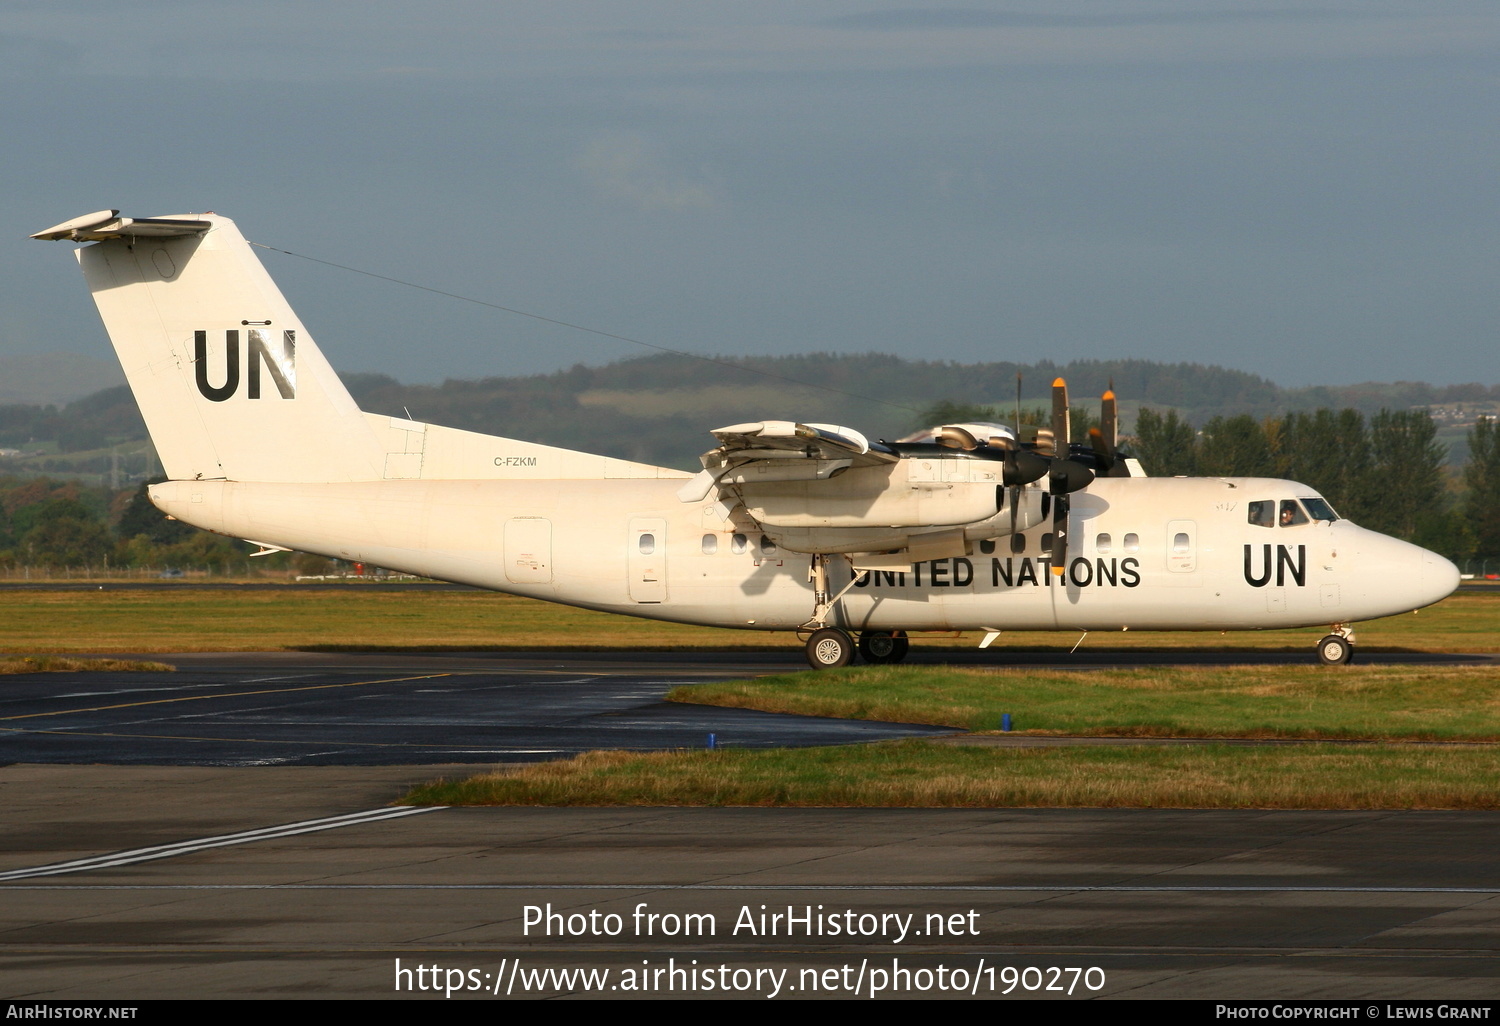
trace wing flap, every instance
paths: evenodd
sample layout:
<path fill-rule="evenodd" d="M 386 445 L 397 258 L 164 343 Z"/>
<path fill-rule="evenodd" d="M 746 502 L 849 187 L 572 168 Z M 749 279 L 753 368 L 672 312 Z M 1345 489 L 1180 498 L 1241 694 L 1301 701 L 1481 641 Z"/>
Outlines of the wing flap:
<path fill-rule="evenodd" d="M 711 432 L 722 445 L 704 456 L 705 466 L 724 466 L 733 461 L 795 459 L 830 460 L 852 460 L 854 466 L 868 466 L 896 462 L 899 457 L 881 444 L 872 445 L 862 433 L 846 426 L 773 420 L 730 425 Z"/>

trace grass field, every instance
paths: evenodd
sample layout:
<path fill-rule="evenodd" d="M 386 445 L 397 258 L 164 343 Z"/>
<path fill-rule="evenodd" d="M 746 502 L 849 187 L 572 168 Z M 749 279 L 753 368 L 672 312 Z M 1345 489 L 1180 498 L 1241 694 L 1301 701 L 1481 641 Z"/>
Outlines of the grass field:
<path fill-rule="evenodd" d="M 930 807 L 1047 806 L 1208 808 L 1500 809 L 1500 668 L 1487 667 L 1306 667 L 1155 668 L 1080 672 L 962 667 L 864 667 L 677 688 L 672 700 L 817 715 L 903 721 L 991 731 L 1008 711 L 1023 733 L 1129 737 L 1313 739 L 1321 744 L 1251 747 L 1211 743 L 1162 746 L 1027 748 L 970 747 L 920 741 L 810 750 L 637 753 L 605 752 L 415 789 L 405 800 L 416 804 L 898 806 Z"/>
<path fill-rule="evenodd" d="M 1130 737 L 1197 737 L 1500 741 L 1500 666 L 1306 666 L 1174 667 L 1080 671 L 962 666 L 855 667 L 836 672 L 814 671 L 676 688 L 667 698 L 674 701 L 820 716 L 942 725 L 974 731 L 995 731 L 1007 712 L 1019 733 Z"/>
<path fill-rule="evenodd" d="M 593 612 L 492 593 L 385 591 L 374 585 L 339 590 L 298 588 L 252 591 L 181 589 L 78 591 L 0 589 L 0 652 L 17 654 L 325 649 L 644 649 L 781 648 L 801 645 L 793 634 L 726 630 L 672 624 Z M 1500 593 L 1457 594 L 1432 608 L 1359 625 L 1359 645 L 1365 650 L 1500 652 Z M 1141 650 L 1193 648 L 1254 651 L 1289 649 L 1309 654 L 1322 629 L 1231 633 L 1095 632 L 1084 641 L 1084 648 Z M 1076 633 L 1015 632 L 1001 635 L 993 649 L 1069 649 L 1079 639 Z M 914 645 L 974 647 L 980 634 L 914 635 Z"/>
<path fill-rule="evenodd" d="M 605 752 L 452 782 L 442 781 L 414 789 L 402 800 L 408 804 L 463 805 L 893 807 L 1091 807 L 1333 809 L 1500 809 L 1500 748 L 1319 745 L 1269 748 L 1217 746 L 996 749 L 910 742 L 817 749 L 638 753 Z"/>
<path fill-rule="evenodd" d="M 1500 808 L 1500 746 L 1415 745 L 1414 740 L 1500 740 L 1500 674 L 1485 667 L 1318 667 L 1310 660 L 1319 629 L 1236 634 L 1095 633 L 1084 642 L 1087 649 L 1293 650 L 1308 654 L 1307 666 L 1069 672 L 1003 669 L 1006 648 L 1067 651 L 1078 638 L 1073 634 L 1004 634 L 985 659 L 1002 668 L 862 667 L 682 689 L 679 700 L 993 729 L 1007 711 L 1023 731 L 1082 734 L 1387 738 L 1401 743 L 1252 748 L 1210 744 L 1165 747 L 994 749 L 921 742 L 803 750 L 593 754 L 462 783 L 417 789 L 408 800 L 422 803 L 893 806 L 1131 806 L 1203 808 Z M 488 593 L 305 589 L 274 590 L 0 591 L 0 652 L 19 654 L 352 649 L 713 649 L 798 647 L 795 635 L 716 630 L 637 620 Z M 1361 650 L 1500 652 L 1499 593 L 1461 593 L 1426 611 L 1358 625 Z M 979 636 L 915 636 L 920 647 L 973 647 Z"/>

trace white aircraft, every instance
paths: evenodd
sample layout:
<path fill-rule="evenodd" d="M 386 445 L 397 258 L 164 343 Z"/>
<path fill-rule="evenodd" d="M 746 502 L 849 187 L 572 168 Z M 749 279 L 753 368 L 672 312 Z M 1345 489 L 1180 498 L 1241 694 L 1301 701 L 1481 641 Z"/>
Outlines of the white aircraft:
<path fill-rule="evenodd" d="M 1066 392 L 1055 388 L 1053 429 L 1028 446 L 999 424 L 943 425 L 925 441 L 873 442 L 849 427 L 773 420 L 722 427 L 696 474 L 360 411 L 232 221 L 211 213 L 131 220 L 111 210 L 75 218 L 32 237 L 90 243 L 75 252 L 170 480 L 150 487 L 151 501 L 181 522 L 259 544 L 261 551 L 298 550 L 565 604 L 654 619 L 741 629 L 802 632 L 814 668 L 903 659 L 913 631 L 984 631 L 984 648 L 1003 630 L 1245 630 L 1330 625 L 1316 650 L 1323 663 L 1347 663 L 1353 652 L 1351 623 L 1415 609 L 1447 597 L 1458 584 L 1457 567 L 1439 555 L 1343 521 L 1315 491 L 1297 482 L 1254 478 L 1151 478 L 1114 449 L 1112 396 L 1089 447 L 1056 444 L 1067 437 Z"/>

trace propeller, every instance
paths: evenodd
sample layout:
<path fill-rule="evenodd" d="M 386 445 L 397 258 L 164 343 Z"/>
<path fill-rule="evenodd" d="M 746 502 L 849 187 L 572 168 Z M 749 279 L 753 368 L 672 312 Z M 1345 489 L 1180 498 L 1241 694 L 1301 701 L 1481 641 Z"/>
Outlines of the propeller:
<path fill-rule="evenodd" d="M 1007 439 L 991 439 L 990 444 L 1006 449 L 1005 484 L 1012 487 L 1011 502 L 1011 534 L 1015 533 L 1018 521 L 1019 486 L 1046 478 L 1052 518 L 1052 572 L 1061 576 L 1066 569 L 1069 493 L 1085 488 L 1093 481 L 1095 474 L 1085 462 L 1071 458 L 1068 441 L 1070 427 L 1069 408 L 1066 381 L 1059 375 L 1052 384 L 1051 428 L 1038 428 L 1033 442 L 1018 445 Z M 1022 378 L 1017 373 L 1016 432 L 1020 434 Z"/>
<path fill-rule="evenodd" d="M 1070 506 L 1069 493 L 1085 488 L 1093 481 L 1095 474 L 1088 467 L 1064 454 L 1069 453 L 1069 429 L 1070 425 L 1067 388 L 1064 379 L 1059 375 L 1052 384 L 1052 430 L 1054 437 L 1054 458 L 1048 473 L 1048 484 L 1052 510 L 1052 541 L 1051 572 L 1059 577 L 1065 574 L 1068 560 L 1068 526 Z"/>
<path fill-rule="evenodd" d="M 1104 473 L 1108 475 L 1113 471 L 1116 461 L 1116 451 L 1118 420 L 1116 399 L 1111 379 L 1109 387 L 1102 396 L 1100 427 L 1090 429 L 1089 434 L 1090 444 Z"/>

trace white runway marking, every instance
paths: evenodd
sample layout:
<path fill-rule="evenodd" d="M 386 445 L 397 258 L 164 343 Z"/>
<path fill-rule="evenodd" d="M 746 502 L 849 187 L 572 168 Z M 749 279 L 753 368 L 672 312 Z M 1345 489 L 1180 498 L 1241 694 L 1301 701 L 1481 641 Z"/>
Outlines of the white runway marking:
<path fill-rule="evenodd" d="M 375 890 L 495 891 L 659 891 L 848 892 L 1039 893 L 1307 893 L 1330 894 L 1500 894 L 1500 887 L 1304 886 L 1253 885 L 1243 886 L 1188 885 L 1172 886 L 1102 885 L 1095 886 L 1045 885 L 799 885 L 767 883 L 755 884 L 641 884 L 66 884 L 14 885 L 0 890 L 286 890 L 352 891 Z M 0 873 L 0 880 L 15 878 Z"/>
<path fill-rule="evenodd" d="M 196 839 L 65 862 L 0 872 L 0 882 L 109 868 L 181 855 L 207 849 L 309 833 L 435 811 L 443 807 L 407 808 L 384 808 L 320 819 L 304 821 L 225 835 Z"/>

